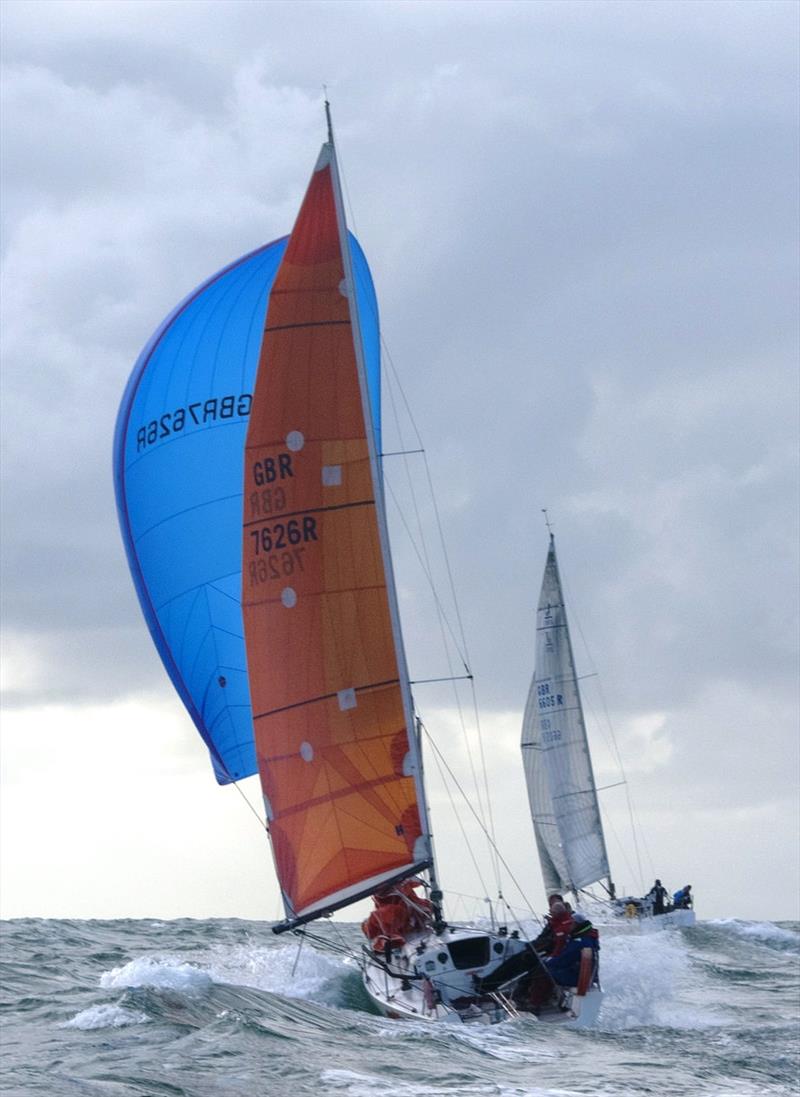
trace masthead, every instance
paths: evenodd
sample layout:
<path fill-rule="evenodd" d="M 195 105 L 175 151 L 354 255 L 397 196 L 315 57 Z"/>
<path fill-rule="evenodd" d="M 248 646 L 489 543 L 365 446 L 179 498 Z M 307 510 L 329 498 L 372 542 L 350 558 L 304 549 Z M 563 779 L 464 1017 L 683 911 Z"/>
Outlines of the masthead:
<path fill-rule="evenodd" d="M 329 144 L 333 145 L 333 137 L 330 104 L 327 95 L 327 90 L 326 86 L 322 86 L 325 93 L 325 98 L 324 102 L 327 126 L 327 139 Z"/>

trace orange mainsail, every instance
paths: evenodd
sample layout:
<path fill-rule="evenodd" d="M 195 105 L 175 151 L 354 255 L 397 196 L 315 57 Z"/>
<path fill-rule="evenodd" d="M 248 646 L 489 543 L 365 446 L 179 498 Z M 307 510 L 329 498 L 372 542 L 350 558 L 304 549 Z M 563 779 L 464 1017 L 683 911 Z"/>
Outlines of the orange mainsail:
<path fill-rule="evenodd" d="M 302 919 L 343 906 L 387 881 L 425 868 L 431 858 L 412 708 L 398 621 L 359 332 L 346 232 L 333 143 L 323 147 L 271 292 L 246 443 L 244 493 L 242 603 L 257 757 L 274 857 L 288 919 Z"/>

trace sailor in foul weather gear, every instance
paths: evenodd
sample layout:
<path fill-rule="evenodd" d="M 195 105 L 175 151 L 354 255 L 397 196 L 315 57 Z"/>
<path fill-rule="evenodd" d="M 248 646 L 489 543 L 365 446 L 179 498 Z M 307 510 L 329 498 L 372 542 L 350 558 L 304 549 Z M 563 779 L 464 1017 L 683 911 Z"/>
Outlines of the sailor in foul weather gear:
<path fill-rule="evenodd" d="M 415 889 L 423 884 L 420 880 L 413 878 L 383 888 L 372 896 L 375 908 L 362 925 L 362 930 L 374 951 L 391 953 L 395 949 L 401 947 L 409 934 L 430 928 L 432 920 L 432 904 L 428 899 L 418 895 Z"/>
<path fill-rule="evenodd" d="M 569 921 L 560 923 L 559 928 L 563 927 L 566 931 L 563 935 L 557 935 L 557 943 L 555 949 L 545 961 L 545 966 L 555 982 L 561 986 L 570 987 L 577 985 L 583 949 L 589 947 L 594 954 L 594 975 L 596 979 L 599 947 L 599 933 L 584 915 L 572 913 L 567 909 L 566 914 Z"/>
<path fill-rule="evenodd" d="M 659 915 L 665 913 L 665 902 L 668 898 L 668 891 L 662 884 L 660 879 L 656 879 L 654 885 L 648 893 L 645 899 L 650 901 L 653 915 Z"/>
<path fill-rule="evenodd" d="M 693 897 L 691 893 L 691 885 L 687 885 L 673 894 L 673 905 L 674 909 L 691 909 L 693 905 Z"/>

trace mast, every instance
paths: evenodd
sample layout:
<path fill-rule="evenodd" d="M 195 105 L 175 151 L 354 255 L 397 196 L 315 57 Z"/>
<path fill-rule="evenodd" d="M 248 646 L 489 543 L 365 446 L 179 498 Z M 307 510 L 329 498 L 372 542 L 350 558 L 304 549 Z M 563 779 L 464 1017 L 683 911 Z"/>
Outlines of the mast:
<path fill-rule="evenodd" d="M 418 803 L 423 831 L 430 851 L 429 871 L 431 882 L 431 898 L 438 920 L 441 920 L 441 892 L 438 886 L 433 843 L 423 772 L 420 726 L 415 711 L 400 620 L 388 527 L 382 466 L 377 453 L 371 403 L 369 398 L 357 296 L 333 131 L 330 104 L 326 96 L 325 108 L 335 201 L 357 366 L 367 430 L 367 437 L 373 481 L 376 493 L 376 508 L 393 634 L 400 674 L 401 689 L 410 746 L 413 751 L 413 766 L 417 775 Z"/>

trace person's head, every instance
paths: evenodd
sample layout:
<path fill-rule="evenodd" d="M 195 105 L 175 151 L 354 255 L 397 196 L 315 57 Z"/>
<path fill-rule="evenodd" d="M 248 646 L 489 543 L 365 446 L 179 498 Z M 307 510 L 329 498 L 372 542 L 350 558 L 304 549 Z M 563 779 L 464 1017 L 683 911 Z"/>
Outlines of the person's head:
<path fill-rule="evenodd" d="M 554 893 L 548 896 L 548 904 L 551 910 L 554 904 L 558 902 L 563 904 L 563 896 L 557 893 Z"/>
<path fill-rule="evenodd" d="M 688 892 L 691 890 L 691 885 L 685 885 L 684 889 L 687 893 Z"/>
<path fill-rule="evenodd" d="M 565 914 L 567 911 L 566 905 L 561 901 L 556 901 L 551 904 L 550 909 L 551 914 L 556 917 Z"/>
<path fill-rule="evenodd" d="M 662 886 L 661 883 L 660 879 L 656 879 L 655 881 L 655 885 L 658 886 Z"/>

